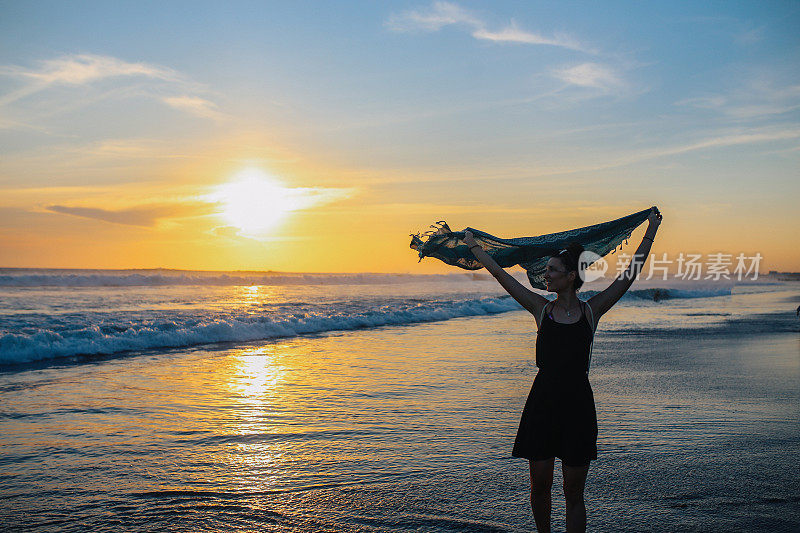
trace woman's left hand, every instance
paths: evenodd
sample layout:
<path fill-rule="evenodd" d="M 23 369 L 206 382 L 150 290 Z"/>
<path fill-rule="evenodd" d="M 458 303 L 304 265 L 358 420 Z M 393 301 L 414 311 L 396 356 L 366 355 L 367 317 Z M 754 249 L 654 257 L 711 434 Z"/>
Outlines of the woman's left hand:
<path fill-rule="evenodd" d="M 479 244 L 475 241 L 474 237 L 471 231 L 467 231 L 466 230 L 465 235 L 463 240 L 468 247 L 471 247 Z"/>
<path fill-rule="evenodd" d="M 656 206 L 653 206 L 650 213 L 648 217 L 649 224 L 653 229 L 657 229 L 661 223 L 662 217 L 661 213 Z"/>

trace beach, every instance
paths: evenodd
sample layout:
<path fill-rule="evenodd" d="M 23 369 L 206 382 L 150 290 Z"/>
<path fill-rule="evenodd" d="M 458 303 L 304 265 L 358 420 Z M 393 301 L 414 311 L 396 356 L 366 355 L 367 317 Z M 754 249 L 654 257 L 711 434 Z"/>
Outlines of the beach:
<path fill-rule="evenodd" d="M 207 532 L 349 533 L 534 532 L 530 469 L 535 468 L 538 529 L 565 532 L 567 508 L 561 458 L 555 458 L 551 504 L 547 499 L 551 452 L 566 457 L 570 531 L 585 530 L 604 533 L 800 532 L 800 252 L 795 231 L 800 225 L 800 2 L 551 2 L 428 0 L 393 2 L 46 2 L 10 0 L 0 7 L 0 533 Z"/>
<path fill-rule="evenodd" d="M 0 374 L 1 522 L 10 530 L 48 531 L 123 530 L 152 531 L 533 531 L 527 464 L 510 456 L 519 417 L 535 373 L 535 321 L 488 282 L 452 284 L 429 280 L 441 293 L 422 292 L 415 305 L 431 305 L 423 322 L 408 307 L 420 285 L 362 283 L 325 292 L 326 306 L 374 314 L 387 305 L 407 322 L 357 326 L 290 335 L 37 360 L 4 365 Z M 800 284 L 785 282 L 712 293 L 675 291 L 659 302 L 628 296 L 599 322 L 590 375 L 599 417 L 598 460 L 592 463 L 585 489 L 590 531 L 796 531 L 800 526 L 800 481 L 795 469 L 800 450 L 800 322 L 794 315 Z M 564 506 L 558 461 L 553 492 L 553 530 L 563 532 Z M 293 302 L 321 305 L 317 285 L 291 289 Z M 119 289 L 61 287 L 56 292 L 76 294 L 84 301 L 99 290 L 119 293 Z M 44 289 L 3 288 L 6 304 L 18 295 Z M 26 313 L 5 308 L 6 323 L 20 323 Z M 18 328 L 13 344 L 21 355 L 25 346 L 18 337 L 35 333 Z"/>

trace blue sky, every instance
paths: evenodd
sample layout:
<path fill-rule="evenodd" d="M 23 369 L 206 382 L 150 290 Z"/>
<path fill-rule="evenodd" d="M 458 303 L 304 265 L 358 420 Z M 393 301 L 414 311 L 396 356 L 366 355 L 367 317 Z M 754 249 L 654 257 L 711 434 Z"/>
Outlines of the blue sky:
<path fill-rule="evenodd" d="M 406 235 L 444 218 L 455 228 L 470 226 L 508 237 L 543 233 L 615 218 L 657 203 L 665 214 L 663 250 L 762 252 L 770 268 L 800 270 L 800 256 L 789 228 L 800 226 L 797 207 L 800 134 L 799 4 L 792 2 L 557 2 L 127 2 L 123 3 L 1 2 L 0 7 L 0 223 L 0 263 L 9 266 L 163 266 L 193 268 L 271 268 L 283 270 L 360 270 L 417 271 L 441 266 L 416 266 Z M 210 188 L 255 165 L 291 188 L 317 191 L 316 207 L 294 212 L 273 235 L 253 243 L 215 230 L 213 209 L 200 204 Z M 346 249 L 355 225 L 374 235 L 390 235 L 377 259 L 341 254 L 322 267 L 297 259 L 310 245 Z"/>

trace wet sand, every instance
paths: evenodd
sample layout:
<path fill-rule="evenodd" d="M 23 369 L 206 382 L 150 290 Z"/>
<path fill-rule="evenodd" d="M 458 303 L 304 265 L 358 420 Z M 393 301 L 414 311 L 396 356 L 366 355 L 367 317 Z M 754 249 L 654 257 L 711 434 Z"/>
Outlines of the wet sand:
<path fill-rule="evenodd" d="M 535 326 L 527 313 L 521 312 L 257 343 L 123 357 L 63 368 L 45 368 L 1 376 L 2 523 L 35 531 L 81 531 L 98 528 L 192 531 L 205 528 L 226 531 L 259 528 L 281 531 L 532 531 L 527 462 L 509 457 L 519 416 L 536 370 L 534 362 Z M 665 332 L 629 335 L 605 334 L 600 326 L 591 374 L 599 418 L 599 458 L 591 467 L 585 493 L 591 531 L 793 531 L 800 528 L 800 489 L 795 462 L 800 453 L 800 345 L 795 332 L 753 334 Z M 552 503 L 554 531 L 563 530 L 563 499 L 558 462 Z"/>

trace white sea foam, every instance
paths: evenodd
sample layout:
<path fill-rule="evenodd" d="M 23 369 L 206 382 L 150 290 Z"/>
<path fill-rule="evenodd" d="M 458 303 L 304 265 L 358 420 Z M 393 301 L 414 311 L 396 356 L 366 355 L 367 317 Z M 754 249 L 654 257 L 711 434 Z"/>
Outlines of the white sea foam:
<path fill-rule="evenodd" d="M 700 298 L 720 296 L 726 296 L 731 294 L 732 287 L 703 287 L 692 289 L 664 288 L 658 287 L 651 288 L 631 289 L 624 295 L 628 298 L 637 298 L 647 300 L 658 301 L 667 299 L 686 298 Z"/>
<path fill-rule="evenodd" d="M 61 332 L 43 329 L 31 334 L 8 333 L 0 337 L 0 364 L 16 364 L 69 356 L 106 354 L 162 348 L 173 348 L 223 342 L 243 342 L 341 330 L 347 330 L 445 320 L 458 317 L 494 314 L 519 309 L 519 305 L 509 297 L 486 298 L 438 303 L 429 303 L 399 308 L 387 307 L 353 314 L 339 313 L 329 315 L 309 314 L 271 318 L 247 316 L 236 318 L 210 317 L 198 320 L 166 321 L 155 324 L 129 324 L 126 328 L 121 321 L 114 327 L 93 326 Z"/>
<path fill-rule="evenodd" d="M 301 274 L 262 272 L 207 272 L 154 270 L 138 271 L 15 269 L 0 269 L 0 364 L 18 364 L 65 357 L 175 348 L 221 342 L 244 342 L 317 333 L 434 321 L 519 310 L 520 306 L 501 289 L 487 273 L 459 272 L 442 275 L 381 274 Z M 641 306 L 672 299 L 695 299 L 732 295 L 733 284 L 651 280 L 636 282 L 622 299 L 626 306 Z M 254 299 L 237 289 L 206 293 L 186 286 L 291 285 L 314 286 L 271 291 Z M 585 284 L 580 294 L 584 300 L 608 286 L 608 280 Z M 763 288 L 749 283 L 747 292 L 777 290 L 775 284 L 765 280 Z M 525 284 L 525 273 L 516 271 L 515 277 Z M 161 291 L 144 290 L 151 286 L 165 286 Z M 135 289 L 122 291 L 113 288 L 131 286 Z M 49 288 L 68 287 L 64 291 Z"/>
<path fill-rule="evenodd" d="M 315 312 L 290 315 L 283 314 L 271 316 L 247 315 L 236 317 L 207 314 L 189 317 L 151 319 L 135 324 L 124 314 L 111 315 L 100 325 L 63 329 L 41 327 L 32 333 L 23 333 L 7 330 L 0 338 L 0 364 L 13 364 L 80 355 L 114 354 L 119 352 L 181 347 L 222 342 L 244 342 L 341 330 L 347 330 L 445 320 L 459 317 L 487 315 L 521 309 L 518 303 L 508 296 L 472 299 L 413 302 L 405 301 L 372 309 L 349 312 Z M 653 288 L 629 291 L 622 299 L 633 303 L 638 300 L 657 301 L 672 298 L 697 298 L 730 294 L 729 289 L 691 291 L 685 290 Z M 582 292 L 582 298 L 589 298 L 595 291 Z"/>

